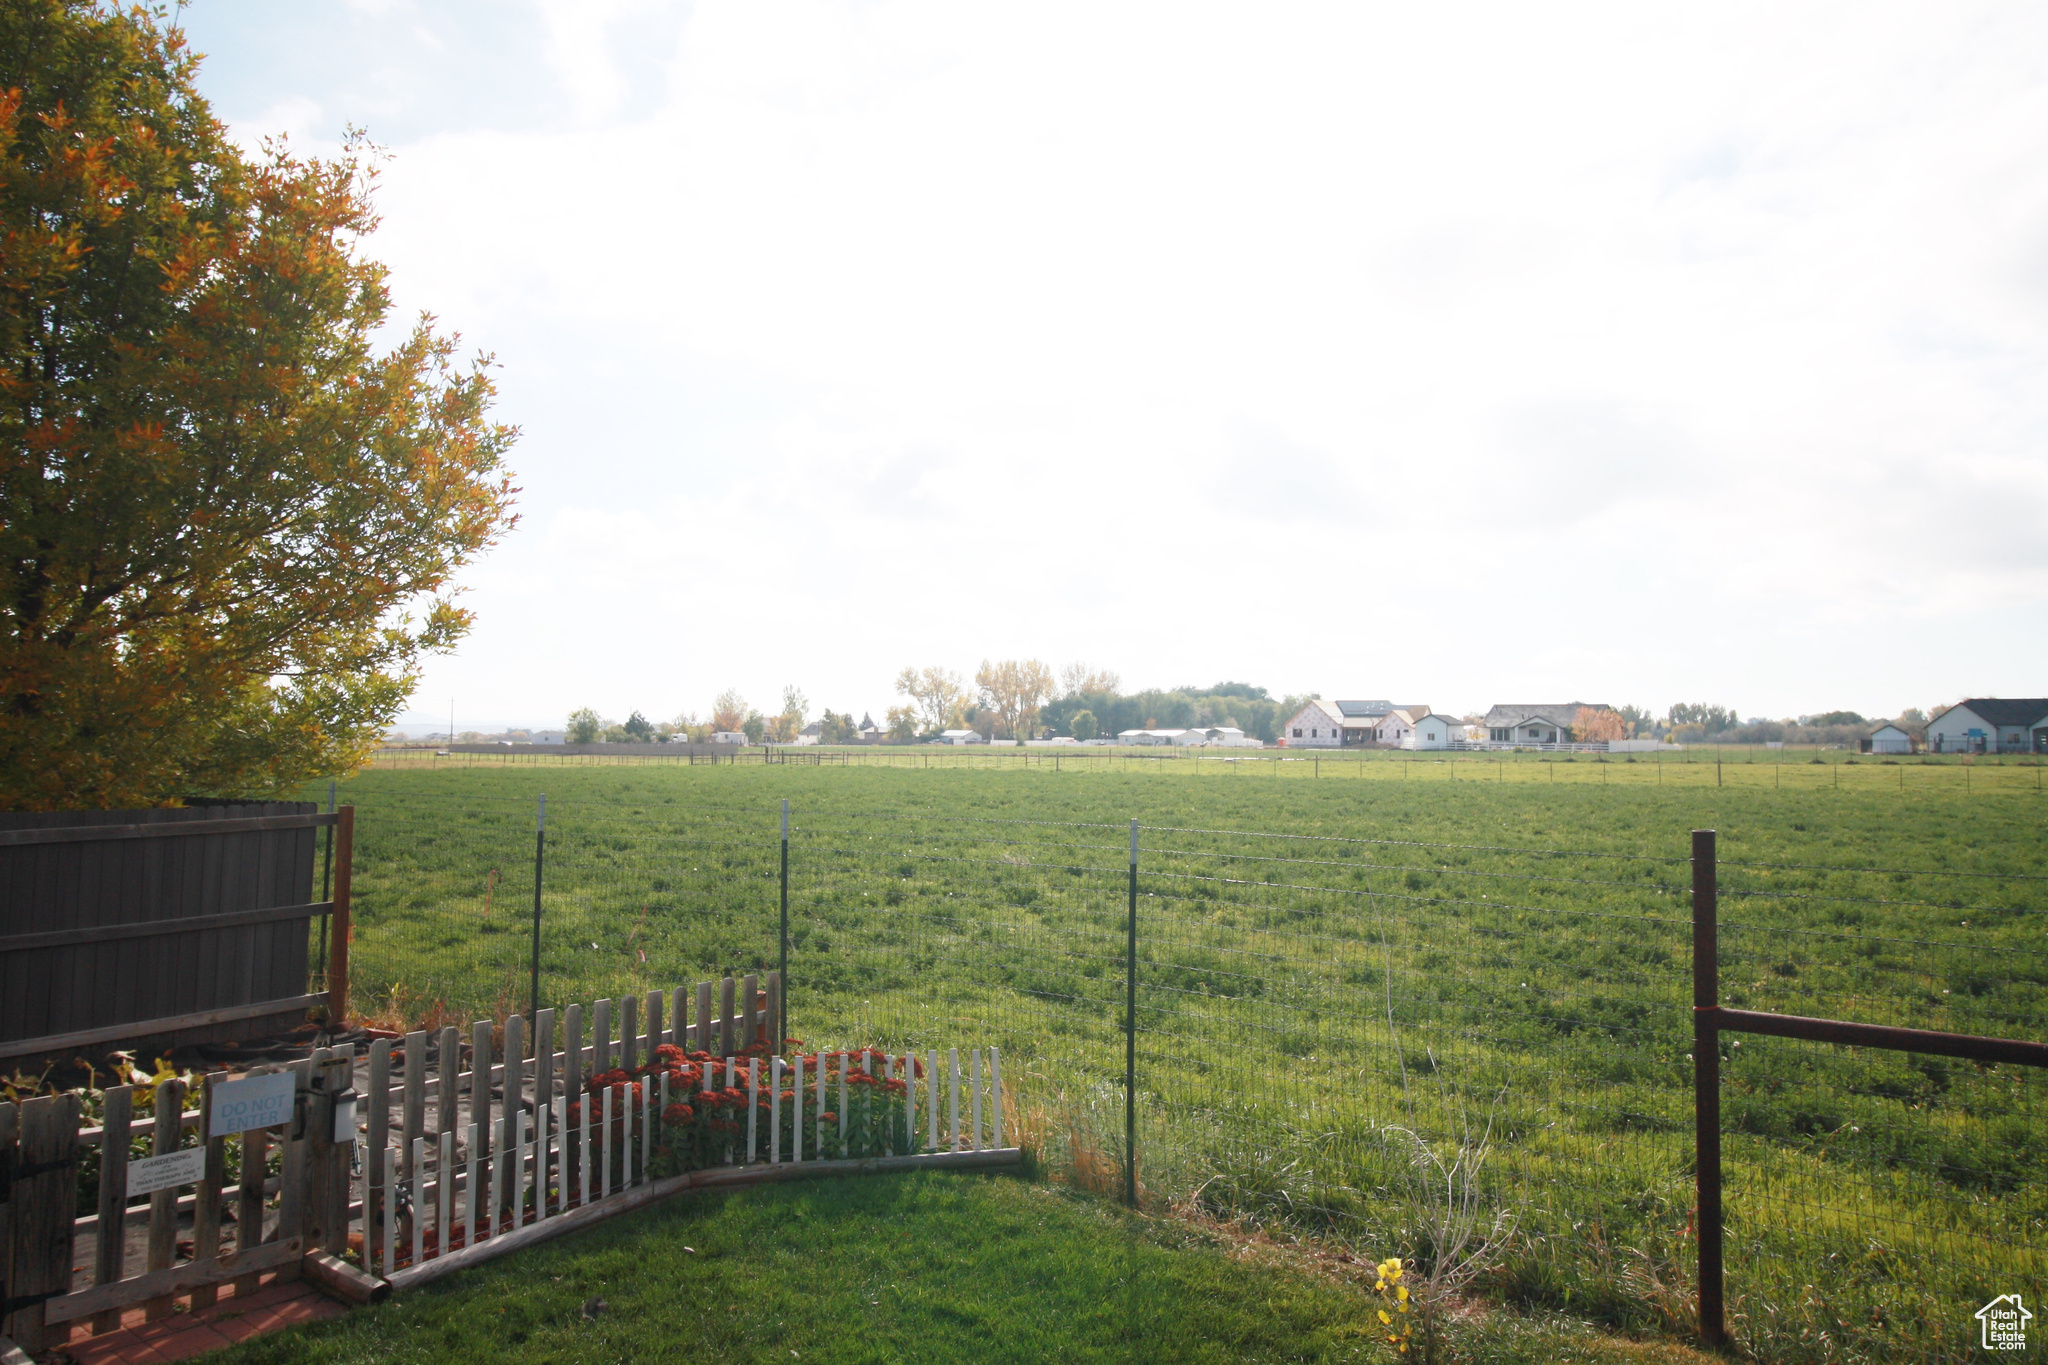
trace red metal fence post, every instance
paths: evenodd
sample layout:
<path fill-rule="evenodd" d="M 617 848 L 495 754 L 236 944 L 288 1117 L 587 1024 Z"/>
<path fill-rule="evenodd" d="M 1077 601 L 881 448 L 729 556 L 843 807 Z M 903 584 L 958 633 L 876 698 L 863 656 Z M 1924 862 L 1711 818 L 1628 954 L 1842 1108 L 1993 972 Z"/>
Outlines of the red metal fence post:
<path fill-rule="evenodd" d="M 1694 830 L 1692 836 L 1696 1212 L 1699 1329 L 1703 1343 L 1713 1348 L 1725 1343 L 1723 1283 L 1723 1226 L 1717 1011 L 1718 989 L 1716 833 L 1711 830 Z"/>

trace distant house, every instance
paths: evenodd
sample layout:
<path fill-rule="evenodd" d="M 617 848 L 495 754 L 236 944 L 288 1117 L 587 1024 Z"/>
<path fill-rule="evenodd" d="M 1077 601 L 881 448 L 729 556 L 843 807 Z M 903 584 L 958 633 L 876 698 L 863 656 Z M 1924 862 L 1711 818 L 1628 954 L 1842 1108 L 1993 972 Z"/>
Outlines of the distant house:
<path fill-rule="evenodd" d="M 1431 712 L 1415 719 L 1408 734 L 1400 743 L 1403 748 L 1423 750 L 1450 749 L 1454 743 L 1463 744 L 1466 740 L 1466 727 L 1460 719 Z"/>
<path fill-rule="evenodd" d="M 1418 721 L 1431 713 L 1427 704 L 1410 704 L 1393 709 L 1378 719 L 1373 732 L 1373 739 L 1376 743 L 1398 747 L 1411 747 L 1407 743 Z"/>
<path fill-rule="evenodd" d="M 886 737 L 886 732 L 883 728 L 876 725 L 869 713 L 864 713 L 857 733 L 861 740 L 869 742 L 878 741 Z"/>
<path fill-rule="evenodd" d="M 1344 742 L 1343 734 L 1345 718 L 1335 704 L 1318 699 L 1308 702 L 1282 725 L 1280 737 L 1281 747 L 1340 747 Z"/>
<path fill-rule="evenodd" d="M 1385 719 L 1397 709 L 1393 703 L 1383 700 L 1347 700 L 1325 701 L 1319 699 L 1310 702 L 1282 725 L 1279 740 L 1283 747 L 1361 747 L 1380 742 L 1379 732 Z M 1428 707 L 1416 708 L 1415 715 L 1424 714 Z"/>
<path fill-rule="evenodd" d="M 1575 702 L 1559 704 L 1500 704 L 1491 708 L 1484 721 L 1489 742 L 1496 744 L 1522 745 L 1573 743 L 1572 727 L 1580 709 L 1611 710 L 1606 704 Z"/>
<path fill-rule="evenodd" d="M 942 732 L 938 738 L 938 742 L 955 745 L 978 744 L 989 743 L 988 739 L 977 731 L 970 729 L 950 729 Z"/>
<path fill-rule="evenodd" d="M 744 745 L 749 742 L 744 732 L 724 731 L 713 733 L 710 738 L 710 743 Z"/>
<path fill-rule="evenodd" d="M 1887 723 L 1873 731 L 1860 742 L 1861 752 L 1883 754 L 1908 754 L 1913 752 L 1913 742 L 1909 733 L 1896 725 Z"/>
<path fill-rule="evenodd" d="M 2048 753 L 2048 699 L 2015 699 L 1971 698 L 1937 715 L 1927 726 L 1927 749 L 1937 753 L 2037 752 Z"/>
<path fill-rule="evenodd" d="M 793 742 L 798 745 L 816 745 L 821 743 L 824 729 L 822 722 L 812 722 L 801 730 Z"/>

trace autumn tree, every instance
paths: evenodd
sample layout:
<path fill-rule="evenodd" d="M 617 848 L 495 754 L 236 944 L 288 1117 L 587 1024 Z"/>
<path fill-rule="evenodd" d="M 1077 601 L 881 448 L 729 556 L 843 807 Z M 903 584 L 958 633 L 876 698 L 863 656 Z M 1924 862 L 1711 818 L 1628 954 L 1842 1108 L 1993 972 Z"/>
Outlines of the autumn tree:
<path fill-rule="evenodd" d="M 1120 690 L 1121 678 L 1116 672 L 1080 662 L 1073 662 L 1063 667 L 1060 673 L 1059 695 L 1067 697 L 1095 696 L 1099 695 L 1116 696 Z"/>
<path fill-rule="evenodd" d="M 449 649 L 471 625 L 452 587 L 456 572 L 511 528 L 514 492 L 500 462 L 517 433 L 486 418 L 493 393 L 487 357 L 458 362 L 456 341 L 422 319 L 387 352 L 375 341 L 391 308 L 384 269 L 363 254 L 373 216 L 374 150 L 353 137 L 335 160 L 297 158 L 281 143 L 245 156 L 193 85 L 198 61 L 162 11 L 69 0 L 18 0 L 0 7 L 0 733 L 0 809 L 167 804 L 190 794 L 280 795 L 307 778 L 360 765 L 416 686 L 423 654 Z"/>
<path fill-rule="evenodd" d="M 783 701 L 782 710 L 768 721 L 768 735 L 774 742 L 789 743 L 794 741 L 806 723 L 808 700 L 804 693 L 793 685 L 786 685 L 783 690 Z"/>
<path fill-rule="evenodd" d="M 749 712 L 748 704 L 736 689 L 727 689 L 719 694 L 713 702 L 711 713 L 711 727 L 716 732 L 741 732 Z"/>
<path fill-rule="evenodd" d="M 912 700 L 921 732 L 931 733 L 958 726 L 968 700 L 963 681 L 958 674 L 937 665 L 921 669 L 907 667 L 900 673 L 896 682 L 896 691 Z"/>
<path fill-rule="evenodd" d="M 1580 706 L 1575 713 L 1570 735 L 1575 742 L 1619 741 L 1628 738 L 1628 725 L 1621 714 L 1611 709 Z"/>
<path fill-rule="evenodd" d="M 907 741 L 915 739 L 918 732 L 918 713 L 914 706 L 892 706 L 887 710 L 888 734 L 892 740 Z"/>
<path fill-rule="evenodd" d="M 1005 660 L 998 662 L 984 660 L 976 676 L 980 704 L 998 717 L 1010 736 L 1020 740 L 1027 738 L 1027 730 L 1045 701 L 1049 700 L 1054 692 L 1055 680 L 1049 667 L 1039 660 Z"/>

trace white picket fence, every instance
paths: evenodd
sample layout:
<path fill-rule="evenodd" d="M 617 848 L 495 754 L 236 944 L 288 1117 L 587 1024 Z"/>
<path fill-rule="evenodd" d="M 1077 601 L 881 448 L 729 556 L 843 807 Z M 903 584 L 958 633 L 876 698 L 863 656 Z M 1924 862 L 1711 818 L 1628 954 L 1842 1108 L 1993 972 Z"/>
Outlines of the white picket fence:
<path fill-rule="evenodd" d="M 689 993 L 677 990 L 673 1032 L 660 1028 L 660 992 L 650 995 L 645 1036 L 634 1025 L 633 999 L 594 1006 L 595 1040 L 583 1043 L 580 1006 L 566 1010 L 567 1049 L 552 1049 L 552 1010 L 536 1015 L 534 1056 L 522 1059 L 521 1018 L 504 1021 L 504 1061 L 491 1065 L 488 1025 L 475 1027 L 470 1070 L 459 1071 L 457 1029 L 444 1031 L 441 1075 L 428 1079 L 424 1031 L 405 1039 L 402 1085 L 392 1087 L 390 1040 L 372 1044 L 365 1136 L 364 1265 L 385 1279 L 571 1213 L 636 1199 L 650 1187 L 666 1109 L 699 1096 L 672 1094 L 668 1070 L 627 1083 L 584 1094 L 583 1078 L 636 1067 L 666 1041 L 695 1052 L 707 1041 L 729 1053 L 701 1066 L 700 1092 L 738 1088 L 747 1097 L 743 1131 L 732 1133 L 721 1155 L 723 1167 L 761 1170 L 927 1154 L 986 1153 L 1006 1148 L 1000 1052 L 994 1047 L 911 1053 L 825 1052 L 813 1059 L 734 1057 L 729 1050 L 772 1017 L 780 983 L 771 975 L 761 999 L 748 978 L 735 1011 L 733 981 L 722 982 L 722 1011 L 699 1007 L 695 1028 L 684 1023 Z M 860 1098 L 849 1071 L 904 1084 L 901 1132 L 890 1131 L 880 1150 L 842 1156 Z M 426 1129 L 428 1100 L 440 1111 L 439 1131 Z M 711 1005 L 711 982 L 694 991 L 701 1007 Z M 465 1123 L 457 1100 L 466 1090 L 472 1107 Z M 621 1019 L 624 1037 L 610 1037 L 614 1017 Z M 785 1092 L 796 1109 L 785 1125 Z"/>

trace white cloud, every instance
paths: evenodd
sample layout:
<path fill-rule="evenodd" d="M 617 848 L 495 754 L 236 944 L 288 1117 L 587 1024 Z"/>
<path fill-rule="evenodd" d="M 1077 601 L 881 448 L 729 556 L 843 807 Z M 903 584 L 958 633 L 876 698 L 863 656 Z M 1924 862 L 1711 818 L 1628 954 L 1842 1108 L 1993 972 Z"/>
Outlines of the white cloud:
<path fill-rule="evenodd" d="M 2029 7 L 1740 7 L 1700 11 L 1046 5 L 997 9 L 885 1 L 868 5 L 538 6 L 536 25 L 539 122 L 444 123 L 396 145 L 378 243 L 406 308 L 429 307 L 504 359 L 504 414 L 522 424 L 529 525 L 476 573 L 477 636 L 429 680 L 500 714 L 697 707 L 729 680 L 764 694 L 794 678 L 821 703 L 879 708 L 901 663 L 1017 651 L 1106 660 L 1135 682 L 1250 675 L 1276 688 L 1418 693 L 1473 706 L 1499 695 L 1721 696 L 1747 712 L 1891 708 L 1970 688 L 2041 689 L 2036 639 L 2048 620 L 2048 486 L 2042 382 L 2048 297 L 2048 86 L 2035 59 L 2048 19 Z M 1295 623 L 1285 609 L 1317 593 L 1375 600 L 1373 616 Z"/>

